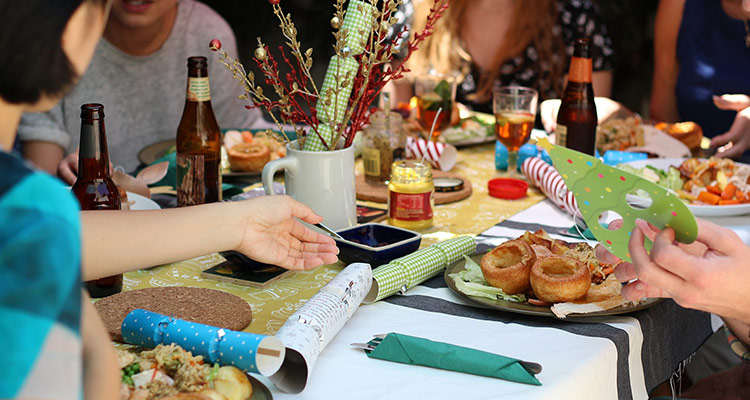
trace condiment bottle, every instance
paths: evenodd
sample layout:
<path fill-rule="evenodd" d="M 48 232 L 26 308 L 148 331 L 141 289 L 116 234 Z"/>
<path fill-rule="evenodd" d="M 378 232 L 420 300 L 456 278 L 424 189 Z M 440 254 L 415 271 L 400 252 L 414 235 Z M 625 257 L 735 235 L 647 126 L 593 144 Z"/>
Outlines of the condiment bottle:
<path fill-rule="evenodd" d="M 221 154 L 221 134 L 211 104 L 211 98 L 206 57 L 188 57 L 188 74 L 186 100 L 181 120 L 177 132 L 176 144 L 177 180 L 177 193 L 178 207 L 187 206 L 220 201 L 222 180 L 220 168 Z"/>
<path fill-rule="evenodd" d="M 388 186 L 389 191 L 388 202 L 388 224 L 406 229 L 419 230 L 430 228 L 433 224 L 434 188 L 431 166 L 427 163 L 415 160 L 408 160 L 394 162 L 391 169 L 391 175 Z"/>
<path fill-rule="evenodd" d="M 78 174 L 78 178 L 72 187 L 72 191 L 80 203 L 82 210 L 119 210 L 121 206 L 121 199 L 119 190 L 111 178 L 104 120 L 104 107 L 100 104 L 82 104 L 81 109 L 81 129 Z M 123 275 L 117 275 L 86 282 L 85 286 L 92 297 L 104 297 L 122 291 Z"/>
<path fill-rule="evenodd" d="M 597 114 L 592 83 L 592 63 L 589 40 L 585 38 L 578 38 L 575 43 L 574 53 L 571 59 L 568 75 L 568 80 L 557 117 L 556 140 L 556 144 L 594 156 L 596 141 Z"/>
<path fill-rule="evenodd" d="M 393 162 L 405 159 L 406 136 L 402 128 L 403 118 L 397 113 L 391 112 L 386 107 L 385 111 L 377 111 L 370 118 L 370 124 L 365 131 L 363 143 L 363 162 L 366 181 L 372 184 L 383 184 L 389 179 Z"/>

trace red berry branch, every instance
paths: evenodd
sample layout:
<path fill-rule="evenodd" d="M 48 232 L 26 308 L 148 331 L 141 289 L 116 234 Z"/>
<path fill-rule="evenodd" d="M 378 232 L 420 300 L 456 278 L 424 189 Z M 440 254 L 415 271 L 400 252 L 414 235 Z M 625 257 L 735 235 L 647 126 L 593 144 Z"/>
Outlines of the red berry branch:
<path fill-rule="evenodd" d="M 435 24 L 448 6 L 449 0 L 436 0 L 428 16 L 425 28 L 406 41 L 410 30 L 404 28 L 391 39 L 386 37 L 394 22 L 392 16 L 404 0 L 361 0 L 369 3 L 373 10 L 371 24 L 372 28 L 364 45 L 365 52 L 354 57 L 360 65 L 355 76 L 345 76 L 336 72 L 334 90 L 329 89 L 322 97 L 309 72 L 312 65 L 312 48 L 303 52 L 297 38 L 297 30 L 289 14 L 283 14 L 279 0 L 269 0 L 278 19 L 288 47 L 291 51 L 291 57 L 284 51 L 284 46 L 280 46 L 281 57 L 290 71 L 281 77 L 277 62 L 264 43 L 259 39 L 253 58 L 263 75 L 263 81 L 271 87 L 278 98 L 273 100 L 266 96 L 262 87 L 256 84 L 253 72 L 247 72 L 239 61 L 230 57 L 221 47 L 221 43 L 215 39 L 210 42 L 210 49 L 221 53 L 221 62 L 233 72 L 233 78 L 239 81 L 246 93 L 239 97 L 253 102 L 245 108 L 251 109 L 262 107 L 267 110 L 283 134 L 282 122 L 277 120 L 272 111 L 278 109 L 283 122 L 292 125 L 300 123 L 310 128 L 308 132 L 301 128 L 296 128 L 298 137 L 302 146 L 307 135 L 314 132 L 328 150 L 334 150 L 340 138 L 344 137 L 344 147 L 350 147 L 356 135 L 369 121 L 371 105 L 388 82 L 402 77 L 408 70 L 404 65 L 423 40 L 432 34 Z M 341 88 L 348 87 L 347 82 L 353 86 L 343 118 L 347 123 L 338 123 L 334 121 L 329 124 L 333 135 L 329 142 L 319 133 L 319 126 L 321 122 L 318 118 L 315 105 L 319 101 L 332 102 L 332 96 L 339 96 Z M 342 59 L 350 56 L 347 30 L 341 30 L 341 23 L 346 15 L 343 9 L 344 0 L 334 0 L 335 12 L 331 22 L 334 32 L 336 55 Z M 405 56 L 395 69 L 389 65 L 402 42 L 406 42 Z M 333 120 L 328 114 L 324 120 Z"/>

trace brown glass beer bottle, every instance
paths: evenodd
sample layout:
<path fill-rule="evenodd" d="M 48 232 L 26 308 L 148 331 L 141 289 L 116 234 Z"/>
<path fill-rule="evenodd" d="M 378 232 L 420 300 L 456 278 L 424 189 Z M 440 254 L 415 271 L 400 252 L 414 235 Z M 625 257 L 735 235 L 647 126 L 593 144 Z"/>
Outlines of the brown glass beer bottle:
<path fill-rule="evenodd" d="M 597 115 L 592 84 L 592 63 L 589 40 L 585 38 L 578 38 L 575 43 L 574 53 L 570 63 L 567 83 L 557 118 L 556 139 L 556 144 L 594 156 L 596 142 Z"/>
<path fill-rule="evenodd" d="M 188 74 L 186 100 L 181 120 L 178 127 L 176 140 L 177 188 L 178 207 L 187 206 L 220 201 L 222 180 L 220 171 L 221 147 L 222 142 L 220 130 L 212 109 L 206 57 L 188 57 Z"/>
<path fill-rule="evenodd" d="M 80 203 L 82 210 L 119 210 L 121 206 L 121 197 L 117 187 L 111 178 L 104 120 L 103 104 L 83 104 L 81 108 L 81 129 L 78 172 L 78 177 L 71 189 Z M 124 277 L 120 274 L 92 281 L 87 281 L 85 285 L 92 297 L 102 297 L 121 292 Z"/>

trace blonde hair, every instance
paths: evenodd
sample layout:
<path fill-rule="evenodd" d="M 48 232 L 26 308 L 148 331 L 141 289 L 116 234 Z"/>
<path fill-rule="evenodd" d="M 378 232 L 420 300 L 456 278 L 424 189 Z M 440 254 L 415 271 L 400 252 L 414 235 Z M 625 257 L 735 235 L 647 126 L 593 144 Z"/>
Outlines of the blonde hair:
<path fill-rule="evenodd" d="M 515 2 L 513 9 L 513 16 L 502 46 L 494 56 L 491 68 L 481 72 L 474 101 L 487 101 L 491 96 L 494 83 L 500 75 L 500 67 L 510 59 L 521 54 L 531 43 L 536 47 L 539 58 L 534 67 L 539 78 L 534 86 L 541 93 L 547 92 L 551 83 L 551 88 L 561 96 L 563 89 L 562 80 L 566 64 L 565 45 L 559 33 L 555 35 L 552 28 L 557 25 L 557 15 L 556 0 L 520 0 Z M 471 71 L 471 56 L 464 48 L 459 32 L 469 6 L 474 0 L 450 0 L 450 5 L 436 25 L 433 34 L 425 40 L 407 63 L 408 67 L 416 74 L 434 70 L 441 73 L 459 73 L 461 79 Z M 412 32 L 420 32 L 425 26 L 430 7 L 434 4 L 432 0 L 417 0 L 415 4 L 414 18 Z M 544 71 L 540 68 L 543 63 L 549 65 L 549 71 Z M 544 81 L 550 82 L 545 87 L 541 87 Z"/>

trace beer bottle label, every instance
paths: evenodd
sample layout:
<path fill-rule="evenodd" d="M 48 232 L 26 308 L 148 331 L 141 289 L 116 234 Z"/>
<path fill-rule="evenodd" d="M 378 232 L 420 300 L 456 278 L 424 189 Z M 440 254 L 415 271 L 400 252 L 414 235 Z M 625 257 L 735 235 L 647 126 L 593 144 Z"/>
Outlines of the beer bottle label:
<path fill-rule="evenodd" d="M 182 154 L 178 153 L 176 158 L 177 188 L 178 205 L 183 206 L 197 205 L 206 203 L 205 194 L 205 164 L 203 155 L 189 154 Z"/>
<path fill-rule="evenodd" d="M 558 123 L 556 127 L 555 132 L 556 137 L 555 140 L 555 144 L 562 147 L 567 147 L 567 127 L 564 125 Z"/>
<path fill-rule="evenodd" d="M 186 98 L 190 101 L 210 101 L 211 99 L 209 80 L 209 77 L 189 77 Z"/>
<path fill-rule="evenodd" d="M 568 80 L 573 82 L 586 83 L 592 83 L 592 59 L 588 58 L 572 57 L 568 76 Z"/>
<path fill-rule="evenodd" d="M 380 167 L 380 151 L 376 149 L 372 148 L 367 148 L 363 150 L 363 158 L 364 170 L 366 175 L 376 176 L 380 176 L 381 172 Z"/>

